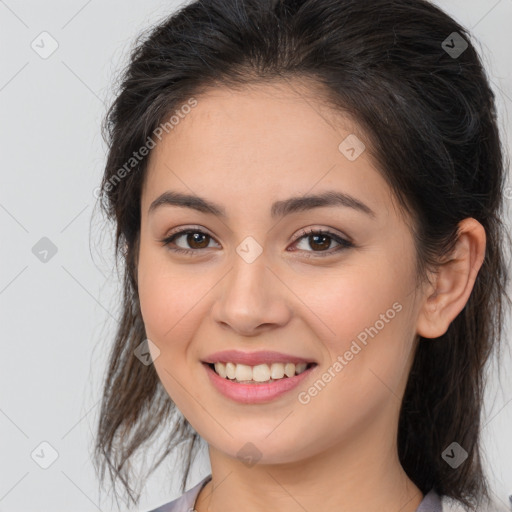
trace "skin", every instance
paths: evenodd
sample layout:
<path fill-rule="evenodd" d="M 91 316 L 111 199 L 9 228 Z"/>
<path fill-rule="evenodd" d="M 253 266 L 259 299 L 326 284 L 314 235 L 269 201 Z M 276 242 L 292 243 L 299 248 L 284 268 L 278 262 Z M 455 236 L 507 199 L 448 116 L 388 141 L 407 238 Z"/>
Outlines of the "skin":
<path fill-rule="evenodd" d="M 413 239 L 409 228 L 399 214 L 390 191 L 367 150 L 351 162 L 337 147 L 350 133 L 367 140 L 353 121 L 317 102 L 319 91 L 296 82 L 278 82 L 248 86 L 242 91 L 215 88 L 197 97 L 198 104 L 151 152 L 141 199 L 141 226 L 137 276 L 141 309 L 148 336 L 160 352 L 153 351 L 155 368 L 167 392 L 190 423 L 208 444 L 213 477 L 197 498 L 194 510 L 215 512 L 279 510 L 285 512 L 343 510 L 348 511 L 415 512 L 424 496 L 399 464 L 396 441 L 399 411 L 418 335 L 433 339 L 443 334 L 468 300 L 485 252 L 485 230 L 475 219 L 464 219 L 455 252 L 440 267 L 431 284 L 417 286 Z M 318 367 L 299 388 L 265 404 L 238 404 L 218 393 L 209 380 L 201 361 L 215 351 L 234 348 L 245 351 L 274 350 L 301 356 L 318 362 Z M 328 189 L 348 193 L 372 208 L 375 218 L 347 207 L 331 206 L 295 213 L 278 220 L 269 217 L 272 202 Z M 297 393 L 308 389 L 349 347 L 358 334 L 374 324 L 397 302 L 402 308 L 307 405 L 298 402 Z M 200 196 L 225 207 L 227 218 L 176 206 L 163 206 L 148 214 L 149 205 L 161 194 L 169 190 Z M 174 241 L 174 247 L 196 250 L 195 256 L 174 253 L 160 242 L 173 230 L 198 227 L 212 237 L 195 242 L 185 235 Z M 337 241 L 327 238 L 324 251 L 300 231 L 308 227 L 327 229 L 355 244 L 336 253 Z M 264 249 L 254 262 L 248 264 L 235 249 L 249 235 Z M 245 465 L 236 455 L 250 441 L 262 455 L 255 465 Z"/>

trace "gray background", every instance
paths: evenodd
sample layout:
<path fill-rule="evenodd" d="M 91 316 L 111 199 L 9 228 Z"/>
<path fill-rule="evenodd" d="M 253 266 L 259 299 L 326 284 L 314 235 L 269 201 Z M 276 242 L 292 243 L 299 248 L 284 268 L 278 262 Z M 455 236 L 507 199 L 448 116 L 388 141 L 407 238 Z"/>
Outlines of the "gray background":
<path fill-rule="evenodd" d="M 94 193 L 102 174 L 106 151 L 100 135 L 100 122 L 112 97 L 112 84 L 136 35 L 174 10 L 178 3 L 170 1 L 112 0 L 34 1 L 0 0 L 0 66 L 1 154 L 0 223 L 1 227 L 0 306 L 2 333 L 2 356 L 0 364 L 0 512 L 114 510 L 111 500 L 99 497 L 98 486 L 90 459 L 104 369 L 117 314 L 116 299 L 120 289 L 113 271 L 111 233 L 98 213 L 93 219 Z M 440 0 L 436 3 L 473 31 L 497 96 L 506 147 L 511 148 L 510 114 L 512 107 L 512 0 Z M 497 500 L 507 507 L 512 488 L 512 381 L 509 352 L 504 353 L 501 387 L 493 370 L 487 396 L 484 435 L 487 468 Z M 178 477 L 171 481 L 173 463 L 156 471 L 146 487 L 139 509 L 144 511 L 178 495 Z M 210 471 L 204 451 L 189 480 L 190 487 Z M 50 50 L 53 43 L 59 46 L 47 59 L 38 54 Z M 44 263 L 35 248 L 49 250 Z M 52 449 L 59 455 L 46 470 L 40 466 L 52 462 Z M 45 30 L 51 36 L 38 36 Z"/>

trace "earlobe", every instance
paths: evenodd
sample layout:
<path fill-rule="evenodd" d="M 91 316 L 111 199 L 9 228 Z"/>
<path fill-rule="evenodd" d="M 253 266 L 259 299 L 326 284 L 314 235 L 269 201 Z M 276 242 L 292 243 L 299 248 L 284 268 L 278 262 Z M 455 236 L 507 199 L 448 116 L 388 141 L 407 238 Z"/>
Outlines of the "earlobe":
<path fill-rule="evenodd" d="M 443 335 L 447 331 L 449 326 L 465 306 L 469 298 L 479 271 L 484 261 L 486 245 L 486 237 L 485 230 L 481 224 L 473 218 L 467 218 L 459 223 L 458 239 L 455 247 L 448 259 L 439 265 L 434 276 L 434 282 L 426 291 L 424 301 L 418 317 L 417 328 L 417 334 L 425 338 L 436 338 Z"/>

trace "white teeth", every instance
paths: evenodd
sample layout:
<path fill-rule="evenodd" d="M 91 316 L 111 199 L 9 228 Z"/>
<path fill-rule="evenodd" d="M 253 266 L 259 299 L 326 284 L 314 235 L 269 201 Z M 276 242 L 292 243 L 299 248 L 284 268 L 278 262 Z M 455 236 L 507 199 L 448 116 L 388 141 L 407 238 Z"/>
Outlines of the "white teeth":
<path fill-rule="evenodd" d="M 241 364 L 237 364 L 236 367 L 235 377 L 237 381 L 248 380 L 252 380 L 252 368 L 249 366 Z"/>
<path fill-rule="evenodd" d="M 236 365 L 232 363 L 226 363 L 226 376 L 230 379 L 235 379 Z"/>
<path fill-rule="evenodd" d="M 225 365 L 222 363 L 215 363 L 215 370 L 221 377 L 226 378 L 227 374 L 226 373 L 226 365 Z"/>
<path fill-rule="evenodd" d="M 299 374 L 306 370 L 307 366 L 307 363 L 300 363 L 295 365 L 295 370 L 296 374 Z"/>
<path fill-rule="evenodd" d="M 271 375 L 272 379 L 279 379 L 284 377 L 284 365 L 281 363 L 272 363 L 271 368 Z"/>
<path fill-rule="evenodd" d="M 261 364 L 252 368 L 252 379 L 258 382 L 264 382 L 269 380 L 270 378 L 270 370 L 268 365 L 266 364 Z"/>
<path fill-rule="evenodd" d="M 289 378 L 298 375 L 306 370 L 307 363 L 300 363 L 296 364 L 292 363 L 273 363 L 269 366 L 268 364 L 260 364 L 253 367 L 249 365 L 217 362 L 214 365 L 216 373 L 223 378 L 227 378 L 233 380 L 244 381 L 267 382 L 271 380 L 283 379 L 285 375 Z"/>
<path fill-rule="evenodd" d="M 295 364 L 291 363 L 286 363 L 286 364 L 284 368 L 285 375 L 288 377 L 293 377 L 295 374 Z"/>

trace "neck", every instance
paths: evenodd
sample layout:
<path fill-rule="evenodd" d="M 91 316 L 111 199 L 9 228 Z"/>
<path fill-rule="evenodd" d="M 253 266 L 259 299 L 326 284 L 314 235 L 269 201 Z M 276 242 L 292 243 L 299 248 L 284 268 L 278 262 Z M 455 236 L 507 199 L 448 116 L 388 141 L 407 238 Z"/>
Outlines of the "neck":
<path fill-rule="evenodd" d="M 302 512 L 309 509 L 318 512 L 337 510 L 356 512 L 415 512 L 423 498 L 421 491 L 408 477 L 399 462 L 395 443 L 382 444 L 382 429 L 377 443 L 368 443 L 368 436 L 362 436 L 360 441 L 352 439 L 347 445 L 332 447 L 312 457 L 285 464 L 256 464 L 250 467 L 210 446 L 209 450 L 212 470 L 212 479 L 203 489 L 196 501 L 195 511 L 200 512 L 238 512 L 241 508 L 247 512 L 261 512 L 278 509 L 282 512 Z"/>

